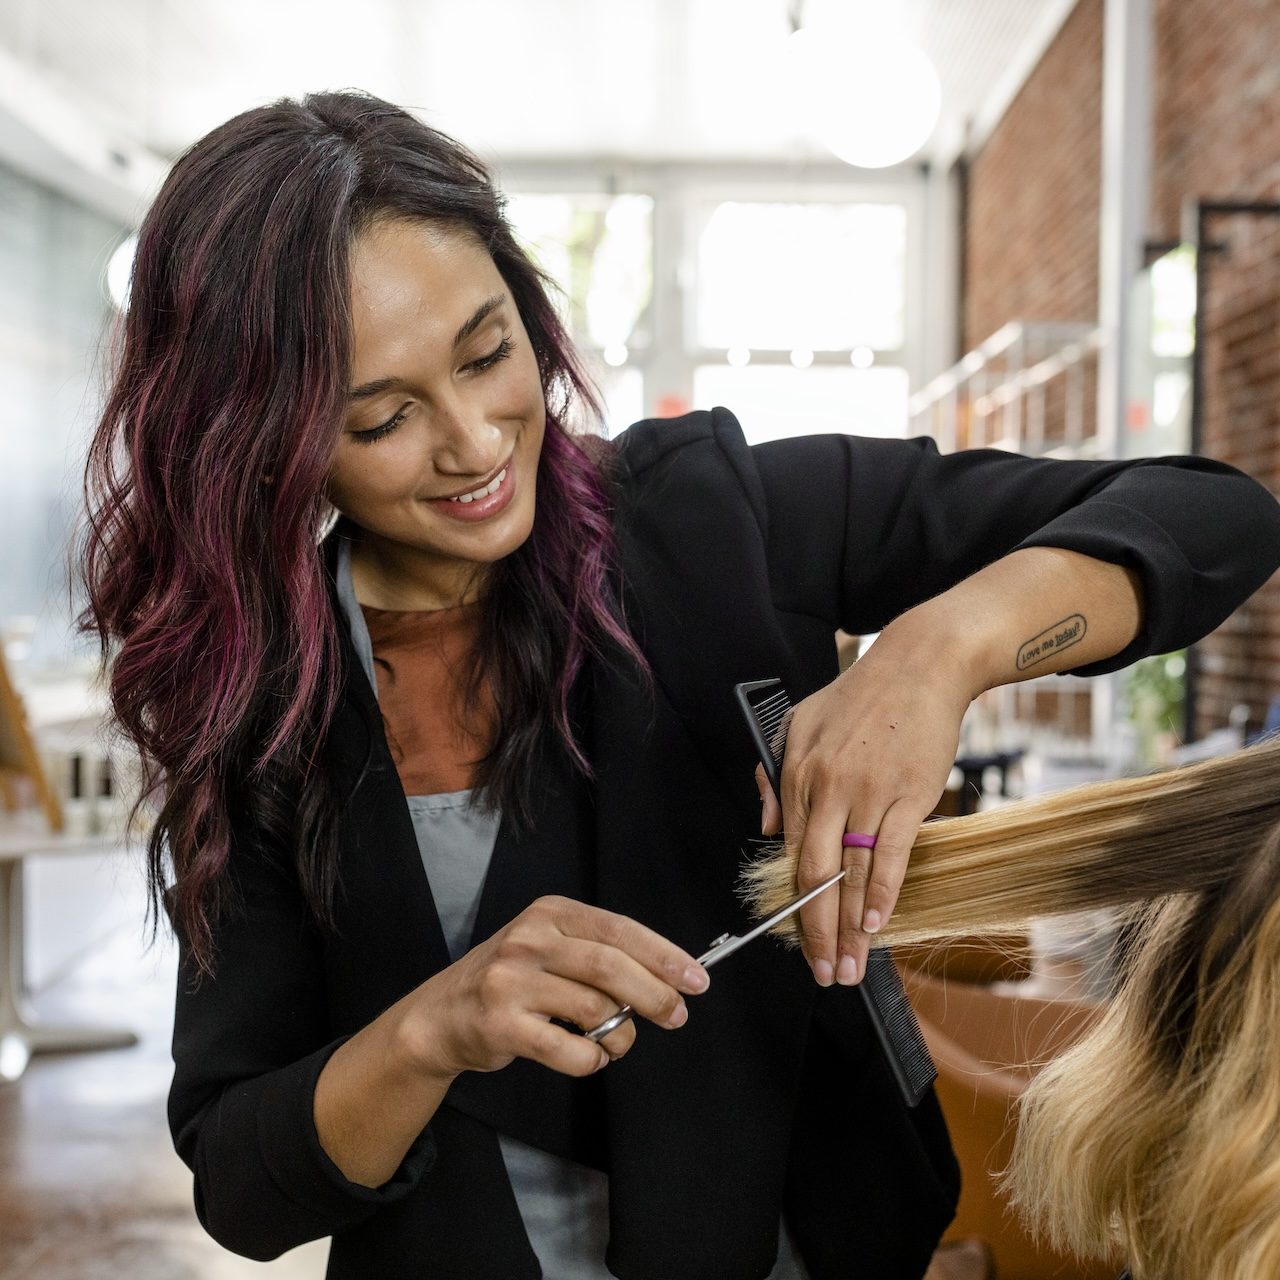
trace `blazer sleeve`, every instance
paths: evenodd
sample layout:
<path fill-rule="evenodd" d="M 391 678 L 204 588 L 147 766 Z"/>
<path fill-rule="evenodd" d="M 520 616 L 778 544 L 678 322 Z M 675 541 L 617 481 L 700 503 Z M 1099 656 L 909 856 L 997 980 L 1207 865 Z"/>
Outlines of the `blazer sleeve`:
<path fill-rule="evenodd" d="M 1280 505 L 1265 487 L 1226 464 L 1193 455 L 1110 462 L 1034 459 L 998 450 L 978 449 L 941 455 L 932 439 L 888 440 L 824 434 L 769 442 L 748 449 L 763 492 L 771 584 L 778 608 L 822 618 L 854 635 L 877 631 L 903 611 L 943 591 L 995 560 L 1022 547 L 1047 546 L 1067 549 L 1137 570 L 1143 586 L 1143 626 L 1131 645 L 1109 658 L 1073 669 L 1072 675 L 1093 675 L 1123 667 L 1145 655 L 1180 648 L 1214 629 L 1280 566 Z M 727 409 L 713 410 L 722 447 L 741 430 Z"/>
<path fill-rule="evenodd" d="M 436 1150 L 429 1127 L 417 1138 L 392 1178 L 378 1189 L 350 1182 L 323 1150 L 315 1127 L 313 1105 L 315 1083 L 329 1057 L 348 1037 L 333 1037 L 328 1025 L 321 944 L 295 879 L 240 839 L 233 838 L 232 861 L 238 905 L 217 928 L 215 973 L 198 980 L 188 944 L 179 930 L 179 970 L 173 1048 L 175 1071 L 167 1110 L 176 1152 L 193 1171 L 196 1214 L 210 1235 L 233 1252 L 264 1262 L 297 1245 L 353 1226 L 407 1193 L 431 1165 Z"/>

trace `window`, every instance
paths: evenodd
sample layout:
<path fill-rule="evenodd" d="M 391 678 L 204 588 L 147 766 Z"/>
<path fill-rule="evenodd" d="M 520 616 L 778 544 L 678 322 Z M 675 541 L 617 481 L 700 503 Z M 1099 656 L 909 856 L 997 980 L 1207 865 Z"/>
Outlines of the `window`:
<path fill-rule="evenodd" d="M 750 441 L 829 431 L 901 438 L 907 431 L 908 375 L 900 362 L 906 334 L 906 208 L 896 203 L 723 201 L 695 211 L 695 284 L 692 305 L 693 402 L 702 408 L 721 403 L 737 412 Z"/>
<path fill-rule="evenodd" d="M 556 281 L 563 293 L 556 299 L 574 340 L 581 346 L 621 355 L 619 348 L 646 347 L 652 338 L 645 323 L 652 294 L 652 198 L 646 195 L 564 194 L 516 194 L 509 196 L 507 212 L 517 235 L 536 262 Z"/>
<path fill-rule="evenodd" d="M 798 369 L 786 364 L 734 367 L 727 365 L 700 365 L 694 372 L 694 402 L 701 408 L 724 405 L 738 416 L 749 444 L 788 436 L 833 432 L 895 438 L 904 436 L 907 418 L 908 376 L 903 368 L 886 367 L 861 370 L 847 367 L 816 367 Z"/>
<path fill-rule="evenodd" d="M 699 347 L 850 352 L 855 347 L 897 351 L 904 343 L 906 212 L 900 204 L 748 203 L 730 201 L 718 204 L 708 212 L 698 235 L 694 343 Z"/>
<path fill-rule="evenodd" d="M 822 431 L 905 436 L 909 356 L 919 343 L 920 198 L 912 183 L 866 185 L 835 169 L 810 183 L 784 171 L 746 173 L 740 181 L 697 166 L 631 164 L 614 171 L 567 164 L 561 182 L 543 167 L 510 170 L 505 180 L 508 213 L 520 241 L 558 286 L 557 306 L 601 394 L 611 435 L 638 418 L 724 404 L 738 414 L 752 439 Z"/>
<path fill-rule="evenodd" d="M 554 301 L 602 396 L 607 433 L 614 434 L 644 416 L 644 376 L 636 361 L 651 344 L 653 198 L 644 194 L 560 193 L 519 193 L 508 195 L 507 212 L 518 237 L 540 267 L 555 281 Z"/>

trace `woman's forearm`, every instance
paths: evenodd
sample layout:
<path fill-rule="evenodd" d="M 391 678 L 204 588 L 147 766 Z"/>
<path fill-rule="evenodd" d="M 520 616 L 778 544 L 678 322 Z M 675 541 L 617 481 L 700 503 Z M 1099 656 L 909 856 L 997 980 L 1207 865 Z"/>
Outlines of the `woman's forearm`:
<path fill-rule="evenodd" d="M 1016 550 L 943 593 L 904 613 L 885 630 L 895 643 L 921 654 L 935 653 L 937 662 L 957 670 L 971 699 L 989 688 L 1098 662 L 1123 650 L 1137 635 L 1142 624 L 1141 582 L 1136 571 L 1072 551 L 1045 546 Z"/>
<path fill-rule="evenodd" d="M 420 989 L 393 1006 L 339 1047 L 330 1057 L 317 1080 L 314 1098 L 314 1120 L 322 1147 L 349 1181 L 376 1188 L 391 1178 L 411 1146 L 438 1108 L 455 1076 L 434 1070 L 422 1060 L 407 1032 L 405 1012 L 409 1001 L 420 999 Z M 420 1035 L 421 1012 L 416 1011 L 414 1025 Z"/>

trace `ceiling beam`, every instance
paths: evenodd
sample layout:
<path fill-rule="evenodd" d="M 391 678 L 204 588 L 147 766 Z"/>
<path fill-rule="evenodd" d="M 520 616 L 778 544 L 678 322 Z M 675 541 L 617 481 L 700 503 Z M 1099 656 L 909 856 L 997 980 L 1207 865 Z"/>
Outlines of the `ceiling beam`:
<path fill-rule="evenodd" d="M 164 178 L 169 165 L 147 148 L 109 131 L 54 86 L 51 80 L 0 46 L 0 161 L 26 176 L 131 228 L 137 226 Z"/>
<path fill-rule="evenodd" d="M 1051 0 L 1045 5 L 1041 16 L 1015 57 L 1009 62 L 971 120 L 961 149 L 968 158 L 973 158 L 983 147 L 1054 41 L 1079 0 Z M 940 166 L 945 168 L 962 153 L 958 149 L 954 155 L 937 157 Z"/>

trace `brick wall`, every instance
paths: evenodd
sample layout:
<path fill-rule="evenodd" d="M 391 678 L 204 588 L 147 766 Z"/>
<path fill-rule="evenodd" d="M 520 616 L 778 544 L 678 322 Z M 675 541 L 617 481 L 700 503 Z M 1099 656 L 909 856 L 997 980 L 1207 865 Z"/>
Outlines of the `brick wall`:
<path fill-rule="evenodd" d="M 1225 245 L 1223 252 L 1212 254 L 1205 314 L 1203 452 L 1242 468 L 1280 494 L 1280 219 L 1228 218 L 1212 220 L 1208 237 Z M 1201 730 L 1224 723 L 1232 706 L 1242 701 L 1250 705 L 1252 722 L 1259 722 L 1272 698 L 1280 696 L 1280 579 L 1277 575 L 1198 648 L 1197 723 Z"/>
<path fill-rule="evenodd" d="M 1098 306 L 1098 239 L 1102 73 L 1102 0 L 1080 0 L 1056 39 L 970 167 L 966 216 L 966 296 L 963 303 L 964 349 L 972 348 L 1011 319 L 1094 323 Z"/>
<path fill-rule="evenodd" d="M 1008 320 L 1093 321 L 1097 313 L 1098 242 L 1103 0 L 1082 0 L 970 168 L 965 234 L 966 290 L 963 306 L 965 347 L 971 347 Z M 1187 197 L 1280 200 L 1280 5 L 1274 0 L 1154 0 L 1152 184 L 1148 235 L 1151 240 L 1177 239 L 1183 202 Z M 1203 452 L 1241 467 L 1280 494 L 1280 221 L 1234 217 L 1215 220 L 1210 237 L 1226 246 L 1209 265 L 1209 293 L 1204 319 L 1205 402 Z M 1232 705 L 1246 702 L 1256 725 L 1280 690 L 1280 579 L 1275 579 L 1201 645 L 1196 709 L 1198 733 L 1223 724 Z"/>
<path fill-rule="evenodd" d="M 1155 40 L 1155 119 L 1153 140 L 1151 214 L 1153 237 L 1178 237 L 1182 203 L 1187 197 L 1280 201 L 1280 5 L 1273 0 L 1157 0 Z M 1248 471 L 1280 495 L 1280 219 L 1231 217 L 1212 220 L 1208 237 L 1226 247 L 1210 257 L 1205 315 L 1203 451 Z M 1197 723 L 1200 732 L 1225 723 L 1228 712 L 1237 702 L 1249 703 L 1254 723 L 1260 722 L 1270 699 L 1280 695 L 1280 580 L 1270 582 L 1200 647 Z"/>

